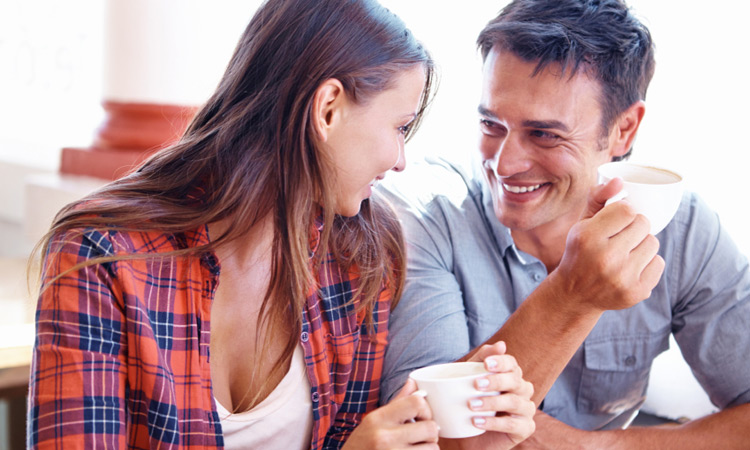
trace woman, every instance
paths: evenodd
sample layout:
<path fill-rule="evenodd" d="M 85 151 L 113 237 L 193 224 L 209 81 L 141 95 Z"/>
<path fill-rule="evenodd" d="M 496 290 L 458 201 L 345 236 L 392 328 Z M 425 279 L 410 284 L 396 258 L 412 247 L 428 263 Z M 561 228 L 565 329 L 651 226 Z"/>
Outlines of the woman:
<path fill-rule="evenodd" d="M 428 407 L 410 383 L 396 400 L 363 418 L 364 414 L 375 409 L 389 314 L 403 286 L 404 248 L 397 220 L 380 198 L 370 198 L 373 185 L 389 171 L 404 169 L 403 141 L 414 131 L 428 101 L 434 73 L 431 59 L 398 18 L 372 0 L 270 0 L 262 5 L 248 26 L 217 89 L 177 145 L 156 154 L 137 171 L 59 212 L 46 241 L 30 392 L 29 445 L 86 448 L 322 448 L 407 447 L 436 448 L 437 430 Z M 528 406 L 530 391 L 520 376 L 509 394 Z M 510 411 L 528 424 L 532 412 Z M 517 441 L 524 433 L 510 435 Z"/>

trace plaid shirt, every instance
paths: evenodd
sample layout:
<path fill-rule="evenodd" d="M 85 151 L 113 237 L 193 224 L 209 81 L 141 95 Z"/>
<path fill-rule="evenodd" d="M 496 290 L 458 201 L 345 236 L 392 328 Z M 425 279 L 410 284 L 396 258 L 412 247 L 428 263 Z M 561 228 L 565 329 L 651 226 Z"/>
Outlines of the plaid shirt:
<path fill-rule="evenodd" d="M 28 448 L 140 448 L 223 448 L 222 432 L 212 392 L 209 358 L 210 312 L 220 268 L 214 255 L 208 252 L 202 257 L 174 257 L 126 260 L 94 265 L 71 273 L 54 282 L 39 298 L 36 320 L 37 328 L 30 383 L 28 435 Z M 304 350 L 311 390 L 314 423 L 310 448 L 339 448 L 366 412 L 376 408 L 385 346 L 390 302 L 388 290 L 384 289 L 374 310 L 374 331 L 368 334 L 363 313 L 355 314 L 356 304 L 349 304 L 358 280 L 357 270 L 343 271 L 329 256 L 316 274 L 321 288 L 307 299 L 299 341 Z M 68 240 L 61 249 L 46 256 L 43 277 L 46 281 L 85 259 L 107 255 L 154 254 L 201 245 L 209 242 L 205 226 L 195 232 L 175 235 L 152 232 L 127 232 L 87 230 L 81 237 L 58 236 L 55 241 Z M 320 228 L 316 227 L 311 235 L 312 251 L 316 251 Z"/>

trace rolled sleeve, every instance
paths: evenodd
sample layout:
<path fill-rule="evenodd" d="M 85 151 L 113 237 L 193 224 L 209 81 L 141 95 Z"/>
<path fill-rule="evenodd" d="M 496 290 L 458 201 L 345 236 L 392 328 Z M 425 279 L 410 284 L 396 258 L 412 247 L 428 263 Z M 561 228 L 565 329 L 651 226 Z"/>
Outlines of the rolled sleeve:
<path fill-rule="evenodd" d="M 381 393 L 381 404 L 387 403 L 403 386 L 411 371 L 428 365 L 452 361 L 465 355 L 470 349 L 469 333 L 461 288 L 452 271 L 452 257 L 450 232 L 438 211 L 417 210 L 398 198 L 391 196 L 405 230 L 407 242 L 408 274 L 403 296 L 391 316 L 389 328 L 390 341 L 386 352 Z"/>
<path fill-rule="evenodd" d="M 674 261 L 684 261 L 682 267 L 673 263 L 673 271 L 679 269 L 683 288 L 674 312 L 673 327 L 675 338 L 693 372 L 713 403 L 721 409 L 750 402 L 750 360 L 746 357 L 750 352 L 750 334 L 747 329 L 750 322 L 750 269 L 746 256 L 741 253 L 721 225 L 716 214 L 712 212 L 695 195 L 688 199 L 690 204 L 688 225 L 683 240 L 682 255 Z"/>
<path fill-rule="evenodd" d="M 50 279 L 59 274 L 64 274 L 40 294 L 37 315 L 37 338 L 34 348 L 29 398 L 28 448 L 48 448 L 55 447 L 92 448 L 100 446 L 122 449 L 125 445 L 125 425 L 128 421 L 125 402 L 127 337 L 124 329 L 125 321 L 121 302 L 106 264 L 98 264 L 71 271 L 77 264 L 92 257 L 105 255 L 97 252 L 102 242 L 93 242 L 85 236 L 81 235 L 64 244 L 60 250 L 48 256 L 43 275 Z"/>

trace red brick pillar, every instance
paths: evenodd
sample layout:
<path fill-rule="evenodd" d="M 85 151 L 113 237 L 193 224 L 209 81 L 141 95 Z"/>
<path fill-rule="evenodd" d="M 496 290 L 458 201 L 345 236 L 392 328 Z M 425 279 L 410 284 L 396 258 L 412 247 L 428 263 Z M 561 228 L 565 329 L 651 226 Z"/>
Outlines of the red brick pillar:
<path fill-rule="evenodd" d="M 83 175 L 106 179 L 114 179 L 125 175 L 154 152 L 176 141 L 183 133 L 197 110 L 197 107 L 146 103 L 131 103 L 104 100 L 103 104 L 106 116 L 98 130 L 91 146 L 87 148 L 63 148 L 60 170 L 62 174 Z"/>
<path fill-rule="evenodd" d="M 115 179 L 127 173 L 156 151 L 174 142 L 182 135 L 201 103 L 205 101 L 218 81 L 239 32 L 235 27 L 231 40 L 217 32 L 217 19 L 232 13 L 226 11 L 226 1 L 212 2 L 176 0 L 105 0 L 102 104 L 105 111 L 104 121 L 95 132 L 92 143 L 86 148 L 63 148 L 60 173 L 64 174 L 85 175 L 106 179 Z M 217 54 L 218 59 L 212 59 L 212 54 Z"/>

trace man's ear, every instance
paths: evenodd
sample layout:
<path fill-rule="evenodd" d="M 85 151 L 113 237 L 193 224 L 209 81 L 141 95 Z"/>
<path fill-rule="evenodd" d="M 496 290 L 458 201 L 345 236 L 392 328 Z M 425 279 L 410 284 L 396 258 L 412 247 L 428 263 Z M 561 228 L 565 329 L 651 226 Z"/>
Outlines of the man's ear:
<path fill-rule="evenodd" d="M 342 107 L 345 101 L 345 92 L 342 83 L 334 77 L 323 82 L 316 90 L 313 98 L 312 113 L 312 124 L 317 135 L 322 142 L 326 142 L 329 139 L 332 128 L 336 126 L 341 114 L 340 108 Z"/>
<path fill-rule="evenodd" d="M 622 156 L 628 153 L 633 144 L 641 122 L 645 114 L 645 102 L 639 100 L 632 105 L 622 113 L 616 120 L 612 128 L 610 135 L 610 146 L 611 156 Z"/>

